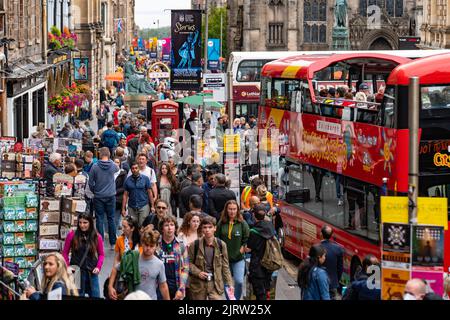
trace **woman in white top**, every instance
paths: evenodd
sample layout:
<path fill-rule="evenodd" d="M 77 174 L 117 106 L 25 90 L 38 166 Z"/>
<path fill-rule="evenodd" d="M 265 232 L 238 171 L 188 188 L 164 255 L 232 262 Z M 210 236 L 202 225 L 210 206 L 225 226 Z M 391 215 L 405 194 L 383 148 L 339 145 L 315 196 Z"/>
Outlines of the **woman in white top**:
<path fill-rule="evenodd" d="M 199 239 L 201 235 L 201 231 L 199 228 L 201 218 L 199 214 L 194 212 L 188 212 L 184 217 L 183 222 L 179 230 L 178 234 L 178 238 L 184 243 L 186 247 L 189 247 L 195 240 Z"/>

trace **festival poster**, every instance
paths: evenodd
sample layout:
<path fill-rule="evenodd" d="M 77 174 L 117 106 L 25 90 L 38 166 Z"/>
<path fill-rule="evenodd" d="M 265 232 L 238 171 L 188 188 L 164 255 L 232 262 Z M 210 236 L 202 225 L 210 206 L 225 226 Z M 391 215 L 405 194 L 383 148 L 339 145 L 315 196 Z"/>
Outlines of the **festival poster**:
<path fill-rule="evenodd" d="M 122 18 L 118 18 L 114 20 L 114 29 L 115 33 L 119 33 L 119 34 L 123 32 L 123 22 L 124 22 Z"/>
<path fill-rule="evenodd" d="M 150 46 L 150 57 L 151 59 L 155 59 L 157 58 L 158 50 L 158 41 L 157 37 L 154 37 L 150 39 L 150 43 L 149 48 Z"/>
<path fill-rule="evenodd" d="M 171 37 L 162 39 L 162 60 L 163 62 L 167 62 L 170 61 L 171 43 Z"/>
<path fill-rule="evenodd" d="M 132 39 L 132 45 L 133 49 L 137 50 L 138 48 L 138 40 L 136 37 Z"/>
<path fill-rule="evenodd" d="M 74 80 L 78 81 L 81 80 L 88 80 L 88 68 L 89 60 L 88 56 L 83 58 L 73 58 L 74 70 Z"/>
<path fill-rule="evenodd" d="M 172 10 L 171 31 L 172 46 L 171 51 L 171 89 L 176 90 L 185 90 L 200 91 L 201 87 L 201 74 L 202 70 L 201 61 L 201 10 Z"/>
<path fill-rule="evenodd" d="M 219 70 L 220 68 L 220 39 L 208 39 L 208 64 L 207 68 L 212 71 L 215 70 Z"/>
<path fill-rule="evenodd" d="M 382 279 L 381 286 L 382 296 L 382 300 L 403 300 L 404 289 L 408 280 L 410 279 L 410 271 L 408 270 L 390 269 L 386 268 L 382 268 Z"/>
<path fill-rule="evenodd" d="M 441 296 L 443 295 L 444 291 L 444 276 L 443 272 L 426 271 L 420 270 L 422 269 L 417 270 L 414 266 L 411 274 L 411 278 L 417 278 L 421 279 L 426 280 L 431 289 L 437 294 Z"/>
<path fill-rule="evenodd" d="M 144 51 L 145 49 L 144 45 L 144 41 L 141 37 L 139 38 L 138 39 L 138 50 L 140 51 Z"/>
<path fill-rule="evenodd" d="M 422 226 L 415 225 L 412 229 L 412 263 L 413 267 L 422 267 L 427 268 L 426 270 L 443 272 L 444 254 L 444 231 L 443 227 L 431 226 Z"/>

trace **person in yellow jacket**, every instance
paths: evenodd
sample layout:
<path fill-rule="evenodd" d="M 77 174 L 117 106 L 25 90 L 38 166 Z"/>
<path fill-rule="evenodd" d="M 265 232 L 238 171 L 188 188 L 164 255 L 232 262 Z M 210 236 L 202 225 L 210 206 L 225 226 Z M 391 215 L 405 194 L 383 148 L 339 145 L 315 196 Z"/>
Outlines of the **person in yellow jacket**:
<path fill-rule="evenodd" d="M 257 190 L 256 190 L 258 186 L 263 185 L 263 181 L 259 178 L 257 177 L 253 179 L 252 178 L 251 185 L 246 187 L 245 187 L 241 195 L 241 208 L 244 210 L 249 210 L 250 208 L 250 198 L 253 196 L 258 196 Z M 273 205 L 273 197 L 272 193 L 268 192 L 267 191 L 266 197 L 272 209 Z"/>

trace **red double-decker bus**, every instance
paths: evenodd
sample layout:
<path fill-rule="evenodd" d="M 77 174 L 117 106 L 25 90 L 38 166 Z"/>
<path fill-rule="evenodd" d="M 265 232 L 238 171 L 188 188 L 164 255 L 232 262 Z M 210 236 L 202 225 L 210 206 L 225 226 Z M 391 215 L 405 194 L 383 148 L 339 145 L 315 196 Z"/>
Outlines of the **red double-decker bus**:
<path fill-rule="evenodd" d="M 354 275 L 365 255 L 370 253 L 380 257 L 379 237 L 380 196 L 385 194 L 402 196 L 408 194 L 408 78 L 413 75 L 420 76 L 421 96 L 420 130 L 421 135 L 420 176 L 419 183 L 421 196 L 446 196 L 450 186 L 450 163 L 447 149 L 450 139 L 450 55 L 441 55 L 415 60 L 386 54 L 368 53 L 350 53 L 290 57 L 270 62 L 263 67 L 261 75 L 261 103 L 258 122 L 260 133 L 260 172 L 271 189 L 278 194 L 283 227 L 280 231 L 284 250 L 302 259 L 306 257 L 310 246 L 320 240 L 320 229 L 325 223 L 334 226 L 336 240 L 345 247 L 344 267 L 347 280 Z M 322 84 L 331 82 L 338 95 L 332 94 Z"/>

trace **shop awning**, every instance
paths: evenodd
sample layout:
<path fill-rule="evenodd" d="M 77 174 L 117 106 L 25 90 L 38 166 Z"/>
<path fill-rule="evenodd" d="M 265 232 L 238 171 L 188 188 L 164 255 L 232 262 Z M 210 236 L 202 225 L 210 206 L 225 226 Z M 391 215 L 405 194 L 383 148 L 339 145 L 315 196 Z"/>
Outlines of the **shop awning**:
<path fill-rule="evenodd" d="M 119 72 L 115 72 L 117 73 L 114 73 L 106 75 L 105 80 L 119 82 L 124 82 L 124 77 L 123 73 Z"/>

